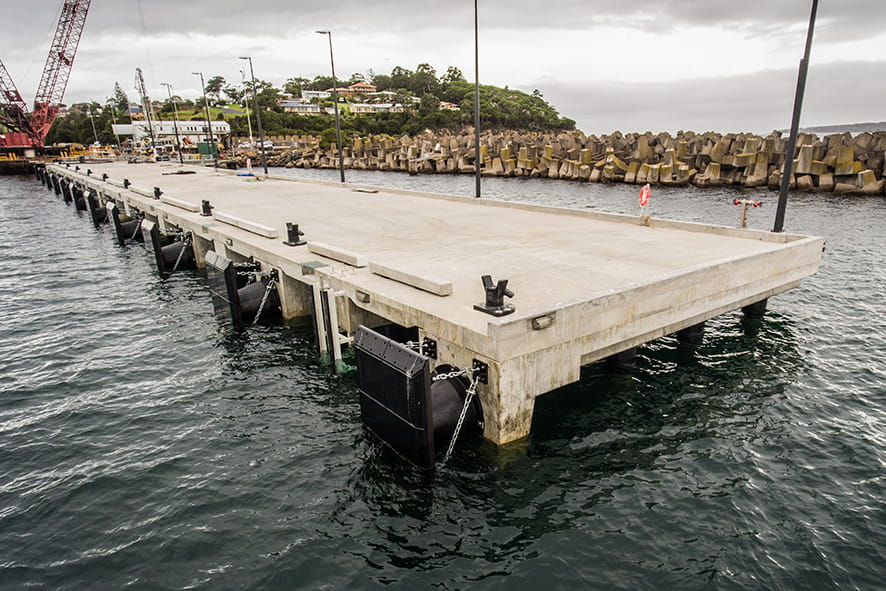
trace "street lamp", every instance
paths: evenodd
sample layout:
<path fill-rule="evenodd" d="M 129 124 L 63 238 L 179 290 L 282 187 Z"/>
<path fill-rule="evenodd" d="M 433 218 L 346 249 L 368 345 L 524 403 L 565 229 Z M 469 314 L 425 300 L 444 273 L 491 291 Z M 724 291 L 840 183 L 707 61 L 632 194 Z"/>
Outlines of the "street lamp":
<path fill-rule="evenodd" d="M 481 160 L 480 137 L 480 94 L 479 77 L 478 24 L 478 0 L 474 0 L 475 34 L 475 78 L 474 101 L 475 150 L 475 198 L 481 198 Z"/>
<path fill-rule="evenodd" d="M 247 121 L 249 134 L 249 138 L 250 146 L 254 146 L 253 130 L 251 124 L 251 117 L 249 113 L 249 108 L 248 93 L 244 93 L 243 98 L 245 104 L 247 115 Z M 245 71 L 242 69 L 240 70 L 242 83 L 245 88 Z"/>
<path fill-rule="evenodd" d="M 256 87 L 253 66 L 251 56 L 241 57 L 239 59 L 244 60 L 248 60 L 249 64 L 252 84 L 253 106 L 256 116 L 259 138 L 260 148 L 262 159 L 263 169 L 266 177 L 268 174 L 268 170 L 267 159 L 265 153 L 265 149 L 263 133 L 260 115 L 260 108 L 257 101 Z"/>
<path fill-rule="evenodd" d="M 167 88 L 170 101 L 173 107 L 173 116 L 174 132 L 176 140 L 176 145 L 179 157 L 180 163 L 184 165 L 177 123 L 177 105 L 173 97 L 172 91 L 172 87 L 170 83 L 162 83 L 160 84 L 167 87 Z"/>
<path fill-rule="evenodd" d="M 88 108 L 88 114 L 92 127 L 94 133 L 95 143 L 98 144 L 100 143 L 98 138 L 94 120 L 92 112 L 92 105 L 93 104 L 89 103 Z"/>
<path fill-rule="evenodd" d="M 106 101 L 106 105 L 110 107 L 111 115 L 113 124 L 112 129 L 116 139 L 117 148 L 119 151 L 122 147 L 120 141 L 119 136 L 115 128 L 114 128 L 117 124 L 114 99 L 109 97 Z"/>
<path fill-rule="evenodd" d="M 800 118 L 806 83 L 810 55 L 818 4 L 818 0 L 813 0 L 807 34 L 804 55 L 800 62 L 797 85 L 796 87 L 791 127 L 786 152 L 784 168 L 781 183 L 773 232 L 782 232 L 783 228 L 792 172 L 794 153 L 796 146 Z"/>
<path fill-rule="evenodd" d="M 337 87 L 337 81 L 334 69 L 333 51 L 331 37 L 331 31 L 327 30 L 317 30 L 316 33 L 328 36 L 329 44 L 330 58 L 333 83 L 334 112 L 337 144 L 339 159 L 340 179 L 342 183 L 345 183 L 345 178 L 341 132 L 338 104 Z"/>
<path fill-rule="evenodd" d="M 192 72 L 193 75 L 198 75 L 201 81 L 201 85 L 204 101 L 204 107 L 210 142 L 210 153 L 215 154 L 214 165 L 217 169 L 218 163 L 218 151 L 212 131 L 207 96 L 206 98 L 205 84 L 202 72 Z M 213 150 L 212 146 L 216 146 Z"/>

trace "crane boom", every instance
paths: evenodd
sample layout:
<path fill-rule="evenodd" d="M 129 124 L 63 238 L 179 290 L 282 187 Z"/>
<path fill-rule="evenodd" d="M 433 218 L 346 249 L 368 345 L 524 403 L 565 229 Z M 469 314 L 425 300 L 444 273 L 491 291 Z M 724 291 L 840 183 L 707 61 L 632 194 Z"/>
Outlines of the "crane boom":
<path fill-rule="evenodd" d="M 27 105 L 22 98 L 13 81 L 1 60 L 0 63 L 0 122 L 16 131 L 25 132 L 30 131 L 28 119 L 28 110 Z"/>
<path fill-rule="evenodd" d="M 141 68 L 136 68 L 135 84 L 136 89 L 139 94 L 143 109 L 144 114 L 152 144 L 152 149 L 156 158 L 156 146 L 153 125 L 153 121 L 157 119 L 154 114 L 152 103 L 148 94 L 145 84 Z"/>
<path fill-rule="evenodd" d="M 47 134 L 58 113 L 85 23 L 91 0 L 65 0 L 55 34 L 44 68 L 34 103 L 34 108 L 30 117 L 30 127 L 35 145 L 42 145 Z"/>

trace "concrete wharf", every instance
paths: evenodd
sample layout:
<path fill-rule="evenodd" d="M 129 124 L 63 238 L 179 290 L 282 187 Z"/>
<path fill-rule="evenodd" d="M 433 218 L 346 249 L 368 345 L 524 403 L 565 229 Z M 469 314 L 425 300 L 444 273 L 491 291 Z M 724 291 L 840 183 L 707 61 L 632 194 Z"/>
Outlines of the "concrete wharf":
<path fill-rule="evenodd" d="M 162 233 L 175 228 L 191 234 L 198 267 L 212 250 L 234 261 L 252 261 L 277 271 L 282 313 L 288 319 L 313 315 L 318 290 L 328 290 L 336 303 L 332 307 L 335 348 L 351 341 L 359 325 L 371 327 L 389 323 L 418 328 L 420 337 L 437 341 L 436 363 L 465 368 L 476 359 L 488 365 L 488 383 L 478 386 L 484 421 L 484 437 L 501 445 L 529 434 L 535 397 L 578 380 L 581 366 L 631 349 L 665 335 L 693 327 L 726 312 L 755 304 L 795 286 L 818 269 L 824 242 L 823 238 L 514 203 L 274 177 L 242 177 L 231 171 L 163 164 L 116 163 L 47 166 L 48 172 L 94 190 L 101 201 L 111 200 L 129 213 L 139 212 L 159 225 Z M 482 275 L 508 280 L 515 312 L 499 317 L 474 309 L 485 300 Z M 287 246 L 287 221 L 299 225 L 307 245 Z M 201 201 L 211 201 L 212 217 L 201 215 Z"/>

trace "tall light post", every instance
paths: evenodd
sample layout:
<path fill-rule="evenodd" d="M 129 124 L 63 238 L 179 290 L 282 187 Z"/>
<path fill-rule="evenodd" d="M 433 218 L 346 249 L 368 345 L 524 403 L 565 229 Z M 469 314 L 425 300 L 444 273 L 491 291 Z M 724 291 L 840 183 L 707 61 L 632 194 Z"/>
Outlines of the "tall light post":
<path fill-rule="evenodd" d="M 248 129 L 249 133 L 249 138 L 250 146 L 253 146 L 254 144 L 253 132 L 251 124 L 251 117 L 249 113 L 249 108 L 248 93 L 244 93 L 243 98 L 245 103 L 246 109 Z M 240 71 L 241 75 L 241 79 L 244 87 L 245 87 L 245 72 L 242 68 Z"/>
<path fill-rule="evenodd" d="M 172 91 L 172 87 L 170 83 L 160 83 L 167 88 L 170 101 L 173 107 L 173 113 L 174 135 L 175 133 L 177 151 L 179 156 L 180 164 L 184 164 L 183 159 L 179 134 L 177 123 L 177 105 L 173 97 Z"/>
<path fill-rule="evenodd" d="M 218 149 L 212 132 L 209 108 L 208 105 L 208 101 L 206 95 L 204 78 L 202 72 L 192 72 L 192 74 L 200 77 L 201 83 L 201 88 L 204 100 L 204 108 L 210 143 L 210 152 L 215 154 L 214 165 L 217 169 L 218 163 Z"/>
<path fill-rule="evenodd" d="M 88 114 L 94 134 L 95 141 L 96 145 L 100 143 L 98 138 L 96 129 L 94 119 L 92 112 L 92 105 L 93 104 L 89 103 L 88 108 Z"/>
<path fill-rule="evenodd" d="M 811 13 L 807 33 L 804 55 L 800 63 L 792 117 L 792 121 L 788 144 L 786 148 L 784 169 L 781 183 L 773 232 L 782 232 L 784 221 L 793 164 L 793 156 L 796 146 L 800 117 L 805 89 L 809 60 L 818 4 L 818 0 L 812 0 Z"/>
<path fill-rule="evenodd" d="M 340 179 L 342 183 L 345 183 L 345 177 L 343 155 L 343 151 L 338 103 L 337 86 L 337 79 L 335 74 L 333 52 L 331 36 L 331 31 L 327 30 L 317 30 L 316 33 L 328 36 L 332 76 L 333 80 L 333 89 L 334 111 L 336 134 L 337 144 L 339 159 Z"/>
<path fill-rule="evenodd" d="M 474 0 L 475 40 L 475 71 L 474 108 L 475 144 L 475 198 L 481 198 L 481 160 L 480 137 L 480 90 L 479 81 L 478 20 L 478 0 Z"/>
<path fill-rule="evenodd" d="M 256 116 L 262 162 L 265 176 L 268 176 L 268 170 L 267 159 L 265 153 L 265 149 L 262 125 L 260 115 L 260 108 L 257 101 L 257 97 L 255 80 L 253 66 L 251 56 L 241 57 L 239 59 L 244 60 L 248 60 L 250 69 L 250 73 L 252 84 L 253 106 Z"/>
<path fill-rule="evenodd" d="M 121 146 L 119 136 L 114 128 L 117 124 L 115 109 L 114 99 L 109 97 L 106 101 L 106 106 L 110 107 L 112 122 L 113 122 L 112 131 L 114 134 L 116 139 L 117 149 L 120 150 Z"/>

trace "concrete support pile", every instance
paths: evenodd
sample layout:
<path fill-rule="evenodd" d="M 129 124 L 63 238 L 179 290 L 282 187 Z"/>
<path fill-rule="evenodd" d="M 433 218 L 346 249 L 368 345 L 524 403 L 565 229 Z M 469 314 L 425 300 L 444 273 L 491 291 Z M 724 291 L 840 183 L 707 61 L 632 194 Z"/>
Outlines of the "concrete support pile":
<path fill-rule="evenodd" d="M 653 184 L 676 186 L 695 185 L 701 187 L 733 186 L 778 188 L 784 168 L 787 139 L 781 132 L 773 132 L 765 137 L 748 133 L 734 134 L 679 132 L 675 136 L 665 133 L 586 135 L 579 131 L 552 133 L 508 131 L 489 132 L 481 136 L 481 173 L 488 176 L 547 178 L 587 182 Z M 833 134 L 822 138 L 810 133 L 800 133 L 793 159 L 792 189 L 850 194 L 884 194 L 884 158 L 886 154 L 886 131 L 873 132 Z M 416 137 L 403 136 L 398 138 L 382 135 L 350 138 L 344 149 L 345 166 L 352 169 L 404 171 L 413 174 L 473 174 L 475 169 L 474 135 L 470 130 L 460 134 L 428 131 Z M 337 164 L 337 147 L 321 148 L 319 135 L 269 137 L 284 150 L 270 158 L 269 165 L 276 166 L 314 168 L 335 168 Z"/>

